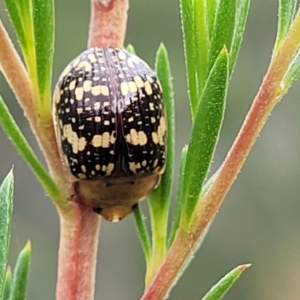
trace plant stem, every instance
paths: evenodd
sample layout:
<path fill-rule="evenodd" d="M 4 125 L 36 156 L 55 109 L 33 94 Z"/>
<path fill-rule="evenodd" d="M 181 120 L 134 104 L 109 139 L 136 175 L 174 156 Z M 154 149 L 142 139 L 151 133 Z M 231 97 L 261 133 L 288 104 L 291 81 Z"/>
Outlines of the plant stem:
<path fill-rule="evenodd" d="M 122 47 L 124 43 L 126 29 L 127 17 L 127 11 L 129 7 L 129 3 L 128 0 L 91 0 L 91 13 L 90 32 L 89 36 L 88 47 Z"/>
<path fill-rule="evenodd" d="M 3 24 L 0 19 L 0 68 L 5 78 L 15 94 L 20 104 L 24 111 L 24 113 L 28 119 L 33 120 L 35 119 L 35 110 L 31 108 L 33 105 L 32 96 L 32 92 L 30 86 L 30 81 L 29 76 L 22 62 L 13 45 Z"/>
<path fill-rule="evenodd" d="M 50 118 L 41 122 L 33 105 L 34 101 L 33 100 L 34 94 L 32 90 L 31 83 L 28 73 L 14 47 L 1 21 L 0 22 L 0 59 L 1 63 L 0 67 L 8 83 L 12 89 L 29 122 L 34 133 L 45 156 L 50 170 L 53 177 L 57 179 L 56 182 L 58 187 L 64 196 L 60 195 L 57 199 L 53 199 L 58 206 L 63 210 L 67 208 L 66 201 L 62 201 L 63 197 L 66 199 L 69 194 L 70 186 L 67 179 L 66 171 L 61 161 L 59 152 L 56 141 L 55 132 L 52 122 L 52 118 Z M 51 117 L 51 113 L 49 112 L 50 117 Z"/>
<path fill-rule="evenodd" d="M 60 240 L 56 300 L 92 300 L 94 296 L 95 274 L 99 231 L 100 227 L 100 219 L 99 215 L 95 214 L 91 208 L 79 205 L 75 202 L 71 202 L 68 210 L 60 211 Z M 122 47 L 125 38 L 128 4 L 128 0 L 91 0 L 92 9 L 89 36 L 88 47 Z M 53 127 L 50 131 L 51 139 L 50 144 L 54 142 L 53 137 L 54 132 Z"/>
<path fill-rule="evenodd" d="M 141 300 L 161 300 L 165 298 L 178 277 L 183 266 L 197 244 L 198 239 L 202 236 L 207 226 L 214 217 L 221 205 L 226 195 L 237 176 L 245 161 L 258 135 L 266 121 L 272 109 L 279 101 L 286 91 L 281 85 L 284 76 L 294 55 L 298 48 L 300 43 L 300 11 L 298 11 L 294 21 L 282 46 L 274 56 L 260 89 L 254 100 L 237 137 L 220 169 L 218 176 L 212 186 L 204 197 L 199 203 L 197 212 L 193 217 L 192 225 L 188 231 L 179 228 L 174 241 L 161 267 L 147 290 Z"/>
<path fill-rule="evenodd" d="M 60 237 L 59 258 L 58 271 L 58 280 L 56 294 L 56 300 L 80 300 L 93 299 L 94 295 L 96 260 L 98 241 L 98 235 L 100 226 L 100 217 L 96 214 L 88 207 L 84 207 L 72 202 L 72 211 L 67 214 L 61 214 L 60 217 L 61 230 Z"/>

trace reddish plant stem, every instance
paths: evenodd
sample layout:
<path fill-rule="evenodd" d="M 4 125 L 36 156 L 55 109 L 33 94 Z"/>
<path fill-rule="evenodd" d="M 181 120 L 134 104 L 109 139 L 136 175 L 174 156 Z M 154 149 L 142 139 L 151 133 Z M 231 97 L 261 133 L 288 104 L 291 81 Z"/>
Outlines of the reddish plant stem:
<path fill-rule="evenodd" d="M 58 280 L 56 294 L 56 300 L 82 300 L 93 299 L 95 280 L 95 275 L 98 241 L 100 219 L 99 215 L 95 214 L 89 207 L 84 207 L 75 203 L 71 203 L 72 211 L 67 215 L 60 215 L 61 229 L 60 238 L 59 257 Z"/>
<path fill-rule="evenodd" d="M 202 201 L 200 212 L 195 218 L 196 222 L 192 222 L 195 226 L 194 230 L 191 228 L 180 228 L 163 264 L 145 294 L 141 299 L 144 300 L 160 300 L 165 298 L 172 286 L 181 269 L 185 262 L 191 254 L 196 245 L 198 240 L 211 220 L 212 220 L 219 208 L 243 164 L 258 134 L 266 120 L 273 106 L 269 104 L 272 93 L 271 87 L 273 87 L 271 78 L 266 78 L 262 87 L 254 101 L 237 138 L 220 170 L 219 175 L 214 184 Z"/>
<path fill-rule="evenodd" d="M 27 72 L 21 60 L 14 47 L 12 42 L 5 29 L 3 24 L 0 19 L 0 68 L 6 80 L 12 89 L 18 100 L 23 110 L 26 117 L 31 120 L 35 120 L 35 110 L 32 109 L 33 102 L 32 93 L 30 86 L 30 80 Z"/>
<path fill-rule="evenodd" d="M 51 118 L 41 124 L 40 119 L 37 115 L 37 111 L 34 104 L 34 94 L 28 73 L 15 49 L 11 40 L 1 21 L 0 22 L 0 67 L 8 83 L 13 91 L 29 122 L 33 131 L 34 132 L 47 160 L 48 165 L 54 178 L 61 178 L 56 180 L 58 187 L 66 197 L 66 191 L 69 191 L 70 185 L 66 179 L 66 173 L 63 164 L 62 164 L 57 146 L 54 129 Z M 62 204 L 62 201 L 58 199 L 52 199 L 57 203 Z M 61 205 L 60 205 L 61 209 L 67 209 Z M 63 198 L 61 194 L 59 198 Z M 63 177 L 66 180 L 62 180 Z"/>
<path fill-rule="evenodd" d="M 200 202 L 190 225 L 186 224 L 180 225 L 187 225 L 180 228 L 170 249 L 161 267 L 143 296 L 141 300 L 160 300 L 165 299 L 172 286 L 176 281 L 178 275 L 195 248 L 199 239 L 219 209 L 227 193 L 235 180 L 245 161 L 258 135 L 275 105 L 276 105 L 286 91 L 285 87 L 281 86 L 284 75 L 300 43 L 300 11 L 298 11 L 290 30 L 282 46 L 273 57 L 268 71 L 248 113 L 237 137 L 226 158 L 219 171 L 218 177 L 210 189 Z"/>
<path fill-rule="evenodd" d="M 94 297 L 94 293 L 96 262 L 99 228 L 100 230 L 100 217 L 92 211 L 91 207 L 84 207 L 72 202 L 69 212 L 63 211 L 60 216 L 61 229 L 59 255 L 58 275 L 56 296 L 56 300 L 92 300 Z M 122 47 L 124 42 L 125 36 L 127 18 L 128 0 L 92 0 L 90 28 L 88 47 Z"/>
<path fill-rule="evenodd" d="M 124 43 L 125 37 L 126 28 L 127 20 L 127 11 L 129 7 L 128 0 L 91 0 L 91 15 L 90 32 L 88 44 L 89 47 L 122 47 Z"/>

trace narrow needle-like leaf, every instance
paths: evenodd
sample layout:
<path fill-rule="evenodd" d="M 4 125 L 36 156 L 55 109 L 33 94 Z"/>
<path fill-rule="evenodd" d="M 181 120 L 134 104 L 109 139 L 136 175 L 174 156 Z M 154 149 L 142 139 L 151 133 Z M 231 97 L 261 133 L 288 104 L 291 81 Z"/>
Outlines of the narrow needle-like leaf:
<path fill-rule="evenodd" d="M 9 249 L 10 235 L 10 228 L 13 206 L 13 195 L 14 179 L 12 169 L 6 177 L 2 183 L 0 187 L 0 296 L 3 294 L 5 273 L 7 266 L 7 257 Z"/>
<path fill-rule="evenodd" d="M 203 300 L 219 300 L 223 298 L 223 297 L 226 293 L 233 285 L 243 272 L 243 271 L 249 267 L 250 267 L 250 264 L 247 264 L 239 266 L 231 271 L 226 275 L 214 286 L 211 289 L 202 299 Z"/>
<path fill-rule="evenodd" d="M 187 79 L 191 110 L 192 120 L 196 112 L 198 100 L 197 81 L 197 64 L 195 63 L 197 59 L 197 54 L 195 40 L 195 33 L 194 10 L 194 5 L 193 0 L 180 0 L 181 14 L 182 25 L 185 55 L 185 59 L 187 72 Z"/>
<path fill-rule="evenodd" d="M 11 291 L 12 283 L 12 274 L 11 269 L 12 268 L 8 267 L 5 276 L 4 285 L 3 289 L 2 300 L 9 300 L 10 295 Z"/>
<path fill-rule="evenodd" d="M 274 50 L 277 51 L 286 35 L 289 30 L 291 24 L 295 13 L 297 2 L 297 0 L 279 0 L 278 22 L 277 34 L 276 39 Z"/>
<path fill-rule="evenodd" d="M 29 240 L 23 249 L 20 253 L 17 260 L 13 275 L 13 280 L 10 297 L 9 300 L 25 300 L 26 298 L 26 292 L 27 282 L 31 257 L 31 242 L 30 244 Z"/>
<path fill-rule="evenodd" d="M 198 107 L 192 131 L 187 154 L 186 161 L 183 189 L 184 207 L 183 213 L 188 220 L 191 216 L 201 193 L 201 188 L 206 178 L 213 155 L 218 139 L 224 115 L 225 104 L 228 84 L 228 54 L 225 47 L 220 53 L 210 73 L 203 91 Z"/>
<path fill-rule="evenodd" d="M 183 201 L 183 196 L 182 194 L 183 190 L 184 178 L 185 174 L 184 172 L 186 161 L 186 157 L 188 148 L 186 145 L 182 150 L 181 155 L 180 166 L 180 170 L 179 172 L 180 176 L 180 180 L 178 189 L 178 193 L 176 207 L 171 228 L 169 237 L 167 243 L 167 248 L 170 248 L 171 244 L 172 244 L 179 226 L 181 213 L 183 204 L 182 199 Z"/>
<path fill-rule="evenodd" d="M 149 235 L 145 224 L 141 210 L 139 206 L 140 205 L 136 205 L 133 210 L 133 213 L 135 220 L 136 225 L 141 243 L 142 247 L 145 257 L 147 263 L 147 265 L 151 257 L 151 244 Z"/>
<path fill-rule="evenodd" d="M 34 153 L 32 149 L 29 145 L 24 136 L 21 132 L 18 126 L 14 120 L 3 100 L 0 95 L 0 112 L 1 110 L 0 119 L 0 124 L 4 131 L 8 136 L 11 140 L 14 145 L 33 171 L 35 175 L 42 185 L 47 193 L 53 198 L 58 198 L 59 192 L 54 182 L 47 171 L 42 165 L 39 160 Z"/>

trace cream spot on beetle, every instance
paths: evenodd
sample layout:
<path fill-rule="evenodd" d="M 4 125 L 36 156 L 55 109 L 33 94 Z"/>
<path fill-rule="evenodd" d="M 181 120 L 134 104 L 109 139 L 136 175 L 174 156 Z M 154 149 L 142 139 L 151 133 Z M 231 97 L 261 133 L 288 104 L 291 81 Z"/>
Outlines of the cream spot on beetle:
<path fill-rule="evenodd" d="M 101 168 L 100 164 L 96 164 L 95 168 L 98 172 Z"/>
<path fill-rule="evenodd" d="M 146 81 L 145 84 L 145 91 L 147 95 L 151 95 L 153 93 L 151 85 L 149 81 Z"/>
<path fill-rule="evenodd" d="M 91 143 L 93 146 L 97 148 L 101 146 L 102 144 L 102 135 L 94 135 L 92 140 Z"/>
<path fill-rule="evenodd" d="M 162 174 L 164 170 L 162 167 L 159 166 L 157 167 L 151 172 L 155 173 Z"/>
<path fill-rule="evenodd" d="M 152 139 L 154 143 L 154 144 L 158 144 L 159 141 L 158 136 L 156 132 L 152 132 Z"/>
<path fill-rule="evenodd" d="M 113 132 L 110 136 L 110 143 L 113 144 L 115 143 L 116 139 L 115 134 L 114 136 L 115 131 L 113 131 Z"/>
<path fill-rule="evenodd" d="M 137 169 L 140 169 L 141 168 L 141 164 L 140 163 L 130 162 L 129 163 L 129 168 L 133 173 L 137 173 Z"/>
<path fill-rule="evenodd" d="M 69 89 L 71 92 L 74 88 L 75 90 L 76 84 L 76 80 L 72 80 L 69 84 Z"/>
<path fill-rule="evenodd" d="M 95 122 L 99 123 L 100 121 L 101 123 L 101 117 L 97 116 L 95 118 Z"/>
<path fill-rule="evenodd" d="M 79 173 L 77 174 L 76 174 L 78 178 L 83 179 L 87 178 L 85 174 Z"/>
<path fill-rule="evenodd" d="M 102 95 L 107 96 L 109 96 L 109 90 L 107 86 L 103 85 L 101 87 L 101 91 Z"/>
<path fill-rule="evenodd" d="M 90 54 L 89 53 L 88 58 L 91 63 L 95 63 L 97 60 L 94 54 Z"/>
<path fill-rule="evenodd" d="M 90 92 L 92 88 L 92 81 L 90 80 L 85 80 L 83 83 L 83 90 L 86 92 Z"/>
<path fill-rule="evenodd" d="M 76 68 L 76 71 L 80 71 L 78 70 L 82 69 L 86 72 L 90 72 L 91 70 L 91 64 L 89 62 L 85 61 L 81 61 Z"/>
<path fill-rule="evenodd" d="M 83 88 L 81 87 L 77 87 L 75 90 L 75 97 L 77 101 L 79 101 L 83 99 Z"/>
<path fill-rule="evenodd" d="M 131 93 L 137 92 L 138 89 L 136 83 L 132 81 L 130 81 L 128 82 L 129 90 Z"/>
<path fill-rule="evenodd" d="M 109 132 L 104 132 L 102 135 L 102 147 L 104 148 L 108 148 L 109 146 L 110 136 Z"/>
<path fill-rule="evenodd" d="M 158 133 L 159 143 L 160 145 L 164 145 L 164 138 L 166 130 L 166 124 L 165 119 L 166 118 L 162 117 L 160 119 L 160 125 L 158 126 L 157 135 Z"/>
<path fill-rule="evenodd" d="M 154 164 L 153 162 L 153 167 L 156 168 L 158 163 L 158 159 L 155 159 Z"/>
<path fill-rule="evenodd" d="M 147 161 L 145 160 L 142 161 L 142 165 L 144 168 L 147 164 Z"/>
<path fill-rule="evenodd" d="M 144 82 L 140 76 L 136 76 L 135 75 L 134 80 L 138 88 L 140 88 L 144 87 Z"/>
<path fill-rule="evenodd" d="M 155 117 L 151 117 L 151 123 L 156 123 L 156 118 Z"/>
<path fill-rule="evenodd" d="M 81 114 L 83 112 L 83 108 L 80 107 L 80 108 L 75 109 L 77 110 L 77 114 Z"/>
<path fill-rule="evenodd" d="M 108 175 L 110 175 L 114 169 L 114 164 L 113 163 L 109 163 L 107 166 L 106 173 Z"/>
<path fill-rule="evenodd" d="M 91 93 L 95 96 L 97 96 L 101 94 L 101 86 L 93 86 L 91 90 Z"/>
<path fill-rule="evenodd" d="M 95 102 L 94 104 L 94 108 L 95 110 L 99 110 L 100 108 L 100 102 Z"/>
<path fill-rule="evenodd" d="M 146 134 L 142 131 L 139 131 L 138 135 L 139 143 L 141 146 L 146 145 L 147 143 L 147 138 Z"/>
<path fill-rule="evenodd" d="M 139 132 L 132 128 L 130 131 L 130 133 L 126 135 L 126 140 L 127 142 L 136 146 L 139 145 L 143 146 L 143 145 L 147 144 L 147 138 L 146 134 L 142 131 L 139 131 Z"/>
<path fill-rule="evenodd" d="M 135 129 L 131 129 L 129 134 L 128 134 L 126 138 L 127 142 L 128 142 L 134 145 L 138 145 L 138 134 L 136 130 Z"/>
<path fill-rule="evenodd" d="M 59 103 L 60 101 L 61 95 L 61 91 L 63 91 L 57 88 L 55 91 L 54 95 L 55 103 Z"/>
<path fill-rule="evenodd" d="M 121 60 L 125 60 L 126 59 L 126 55 L 123 51 L 119 51 L 118 54 L 119 59 Z"/>
<path fill-rule="evenodd" d="M 147 81 L 151 83 L 153 83 L 153 81 L 154 81 L 152 77 L 148 75 L 146 75 Z"/>
<path fill-rule="evenodd" d="M 153 111 L 155 110 L 154 105 L 154 103 L 150 102 L 149 105 L 150 110 Z"/>
<path fill-rule="evenodd" d="M 128 117 L 128 122 L 133 122 L 134 120 L 133 116 L 132 118 L 131 116 L 129 119 Z"/>
<path fill-rule="evenodd" d="M 109 126 L 110 125 L 110 121 L 109 120 L 105 120 L 104 123 L 105 126 Z"/>
<path fill-rule="evenodd" d="M 120 86 L 121 93 L 124 97 L 125 96 L 127 95 L 129 91 L 129 87 L 127 82 L 122 82 Z"/>
<path fill-rule="evenodd" d="M 85 165 L 81 165 L 81 169 L 84 174 L 85 172 L 86 174 L 87 170 Z"/>

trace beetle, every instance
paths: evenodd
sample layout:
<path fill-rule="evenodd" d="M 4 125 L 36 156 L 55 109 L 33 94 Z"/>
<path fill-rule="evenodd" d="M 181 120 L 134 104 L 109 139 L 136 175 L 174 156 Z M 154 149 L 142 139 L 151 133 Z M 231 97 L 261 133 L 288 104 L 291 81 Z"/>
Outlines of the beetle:
<path fill-rule="evenodd" d="M 78 202 L 91 206 L 95 212 L 100 213 L 105 219 L 116 222 L 122 219 L 132 211 L 132 207 L 147 196 L 158 184 L 164 171 L 166 155 L 166 137 L 167 133 L 165 113 L 161 86 L 155 74 L 147 64 L 137 56 L 121 48 L 95 48 L 86 49 L 68 65 L 60 76 L 55 88 L 53 100 L 53 117 L 58 145 L 63 162 L 71 175 L 75 196 Z"/>

